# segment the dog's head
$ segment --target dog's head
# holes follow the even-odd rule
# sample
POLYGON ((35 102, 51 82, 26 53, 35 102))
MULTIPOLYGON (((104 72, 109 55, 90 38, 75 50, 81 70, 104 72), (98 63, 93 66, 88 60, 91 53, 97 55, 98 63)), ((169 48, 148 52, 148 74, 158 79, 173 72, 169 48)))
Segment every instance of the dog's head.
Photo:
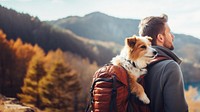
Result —
POLYGON ((143 64, 143 66, 146 66, 146 64, 147 64, 157 55, 157 51, 151 47, 151 42, 152 38, 147 36, 143 37, 138 37, 134 35, 134 36, 126 38, 125 41, 125 45, 126 53, 128 60, 135 61, 139 61, 139 64, 143 64), (145 65, 144 64, 145 62, 145 65))

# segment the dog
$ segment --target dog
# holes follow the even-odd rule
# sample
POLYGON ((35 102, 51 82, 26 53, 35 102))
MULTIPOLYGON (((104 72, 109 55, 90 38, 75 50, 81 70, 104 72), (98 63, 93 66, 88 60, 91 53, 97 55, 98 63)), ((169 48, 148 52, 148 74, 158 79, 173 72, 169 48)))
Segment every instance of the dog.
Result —
POLYGON ((121 51, 120 55, 115 56, 117 57, 112 58, 111 63, 114 65, 121 66, 125 68, 129 76, 130 87, 131 93, 135 93, 138 98, 146 104, 148 104, 151 102, 144 91, 144 89, 137 81, 137 79, 142 75, 147 73, 147 69, 145 67, 156 57, 157 53, 157 51, 151 47, 151 42, 152 38, 147 36, 143 37, 139 37, 139 36, 134 35, 131 37, 127 37, 125 40, 125 45, 121 51))

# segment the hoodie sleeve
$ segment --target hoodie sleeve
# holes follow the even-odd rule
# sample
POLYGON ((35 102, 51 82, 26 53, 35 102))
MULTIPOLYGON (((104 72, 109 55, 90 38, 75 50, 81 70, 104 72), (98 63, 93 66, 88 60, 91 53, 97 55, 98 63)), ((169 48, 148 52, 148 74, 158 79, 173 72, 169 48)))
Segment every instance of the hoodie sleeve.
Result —
POLYGON ((178 64, 174 61, 170 61, 166 66, 163 72, 162 79, 163 77, 162 87, 164 88, 162 88, 164 104, 164 112, 188 112, 188 106, 185 99, 184 90, 183 76, 180 68, 178 64))

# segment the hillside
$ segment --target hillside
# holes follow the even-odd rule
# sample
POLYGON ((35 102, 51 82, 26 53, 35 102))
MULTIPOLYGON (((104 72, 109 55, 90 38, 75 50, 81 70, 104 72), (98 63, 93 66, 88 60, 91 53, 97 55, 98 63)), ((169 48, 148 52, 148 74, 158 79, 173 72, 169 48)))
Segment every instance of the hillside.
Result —
MULTIPOLYGON (((112 17, 102 13, 98 12, 94 12, 83 17, 72 16, 61 19, 54 21, 49 21, 49 23, 62 28, 69 29, 77 34, 86 38, 98 40, 116 42, 119 44, 123 45, 124 43, 124 39, 126 36, 130 36, 134 34, 137 34, 138 30, 138 28, 139 20, 131 19, 124 19, 112 17)), ((180 57, 184 60, 181 66, 183 71, 185 82, 191 82, 195 81, 195 82, 200 80, 199 74, 200 54, 200 53, 196 51, 200 51, 200 46, 199 48, 200 43, 200 39, 198 39, 192 36, 183 34, 178 34, 174 33, 175 37, 175 41, 174 42, 175 48, 174 52, 180 57)))
POLYGON ((62 28, 69 29, 78 35, 91 39, 106 41, 110 41, 122 44, 124 44, 124 40, 123 42, 124 37, 132 36, 133 34, 137 34, 138 30, 137 25, 138 27, 139 21, 140 20, 125 19, 121 19, 110 16, 107 15, 100 12, 96 12, 83 16, 85 17, 72 16, 61 19, 54 21, 50 21, 51 24, 59 26, 62 28))
MULTIPOLYGON (((114 17, 98 12, 91 13, 83 17, 73 16, 50 22, 40 21, 38 17, 33 17, 28 14, 19 13, 14 10, 6 8, 0 5, 0 48, 2 52, 0 56, 0 111, 11 112, 37 111, 44 110, 43 103, 40 98, 49 98, 49 101, 55 101, 58 103, 51 106, 53 107, 58 104, 66 109, 77 111, 77 110, 84 111, 88 100, 88 92, 90 88, 93 74, 99 67, 98 65, 102 65, 109 62, 110 59, 120 51, 124 42, 124 38, 133 34, 137 34, 137 26, 140 20, 126 19, 122 19, 114 17), (46 97, 36 91, 39 87, 41 88, 48 87, 48 89, 43 89, 43 92, 46 91, 51 94, 46 97), (61 68, 66 67, 68 72, 60 72, 61 69, 58 70, 58 74, 55 69, 56 67, 61 68), (54 62, 58 62, 58 60, 63 62, 63 67, 55 65, 54 62), (28 105, 30 98, 34 101, 30 105, 34 105, 38 108, 28 105), (49 79, 60 79, 58 80, 49 80, 48 76, 55 76, 56 77, 49 79), (12 97, 20 98, 21 104, 16 98, 7 98, 12 97), (67 78, 63 78, 63 74, 67 74, 67 78), (67 102, 67 106, 63 106, 61 105, 67 102), (43 97, 35 97, 39 95, 43 97), (56 98, 55 100, 51 100, 52 98, 56 98), (46 84, 40 82, 47 82, 46 84), (64 99, 65 96, 68 100, 64 99), (68 26, 65 29, 64 26, 68 26), (69 74, 72 77, 68 77, 69 74), (58 89, 62 87, 66 88, 58 89), (57 99, 57 95, 60 97, 57 99), (74 79, 73 77, 77 75, 74 79)), ((199 48, 200 42, 198 38, 183 34, 175 34, 176 38, 174 43, 176 48, 175 51, 179 56, 183 58, 183 63, 181 66, 183 73, 186 86, 186 89, 190 89, 188 85, 193 85, 200 88, 199 84, 200 80, 199 71, 200 73, 200 57, 199 48)), ((189 92, 189 100, 192 96, 196 98, 196 94, 189 92)), ((193 107, 197 107, 198 103, 193 107)), ((61 109, 60 107, 56 107, 57 109, 61 109)), ((192 108, 191 103, 189 106, 192 108)))
MULTIPOLYGON (((22 40, 22 41, 27 42, 33 44, 37 44, 43 48, 46 52, 50 50, 54 50, 58 48, 62 49, 64 51, 69 51, 73 53, 81 56, 85 58, 89 58, 91 62, 95 61, 100 65, 104 64, 109 62, 112 57, 116 54, 116 51, 113 51, 112 47, 119 46, 114 43, 110 42, 103 44, 99 41, 95 41, 80 37, 75 34, 71 31, 67 29, 63 29, 50 25, 45 22, 41 22, 37 17, 33 17, 27 14, 19 13, 11 9, 8 9, 4 7, 0 6, 0 29, 1 29, 7 34, 7 38, 16 40, 19 36, 22 40)), ((117 50, 119 49, 114 49, 117 50)))
MULTIPOLYGON (((110 16, 99 12, 95 12, 84 16, 85 17, 72 16, 57 20, 57 21, 44 22, 40 21, 37 17, 32 17, 27 14, 19 13, 11 9, 3 8, 5 7, 0 6, 0 28, 7 34, 7 38, 16 40, 19 36, 23 41, 33 44, 37 44, 43 48, 46 52, 50 50, 54 50, 60 48, 64 51, 69 51, 84 58, 88 58, 91 62, 96 61, 100 65, 110 62, 108 61, 119 52, 121 48, 124 43, 124 38, 138 33, 137 27, 139 23, 139 20, 129 19, 122 19, 110 16)), ((200 60, 200 52, 196 52, 200 50, 200 40, 194 37, 188 35, 182 34, 174 34, 176 38, 174 44, 175 44, 175 48, 174 52, 179 56, 184 59, 182 68, 186 82, 199 81, 200 77, 198 77, 199 66, 200 60), (189 70, 184 68, 183 67, 191 68, 189 70), (185 78, 189 76, 193 78, 185 78)))
MULTIPOLYGON (((138 35, 138 28, 139 20, 133 19, 123 19, 112 17, 102 13, 98 12, 94 12, 83 17, 72 16, 54 21, 50 21, 51 24, 58 26, 62 28, 69 29, 74 32, 78 35, 88 38, 98 40, 116 42, 122 45, 124 44, 124 38, 128 36, 130 36, 134 34, 138 35)), ((183 34, 178 34, 174 33, 175 37, 175 43, 174 41, 175 47, 175 54, 176 52, 179 57, 186 58, 194 62, 200 63, 200 53, 194 52, 200 50, 199 44, 200 46, 200 39, 198 39, 192 36, 183 34), (193 54, 193 58, 189 55, 187 54, 193 54), (184 51, 190 51, 189 53, 184 51), (186 49, 185 47, 181 46, 186 46, 186 49)))

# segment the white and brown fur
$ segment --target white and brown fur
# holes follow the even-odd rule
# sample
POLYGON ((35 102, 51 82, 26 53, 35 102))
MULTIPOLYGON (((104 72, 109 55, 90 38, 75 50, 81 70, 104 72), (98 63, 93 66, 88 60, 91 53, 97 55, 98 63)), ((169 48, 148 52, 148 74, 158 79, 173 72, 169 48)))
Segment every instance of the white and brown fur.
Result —
POLYGON ((120 55, 118 55, 111 60, 111 63, 115 65, 122 66, 127 70, 130 80, 130 85, 131 93, 133 93, 142 101, 147 104, 151 102, 144 91, 144 89, 137 81, 137 79, 142 75, 147 73, 147 69, 145 67, 149 64, 151 60, 153 60, 157 53, 156 50, 151 47, 151 42, 149 42, 153 39, 150 37, 138 37, 134 35, 134 36, 126 38, 125 41, 125 45, 123 49, 121 51, 120 55), (133 64, 134 62, 135 66, 133 64))

